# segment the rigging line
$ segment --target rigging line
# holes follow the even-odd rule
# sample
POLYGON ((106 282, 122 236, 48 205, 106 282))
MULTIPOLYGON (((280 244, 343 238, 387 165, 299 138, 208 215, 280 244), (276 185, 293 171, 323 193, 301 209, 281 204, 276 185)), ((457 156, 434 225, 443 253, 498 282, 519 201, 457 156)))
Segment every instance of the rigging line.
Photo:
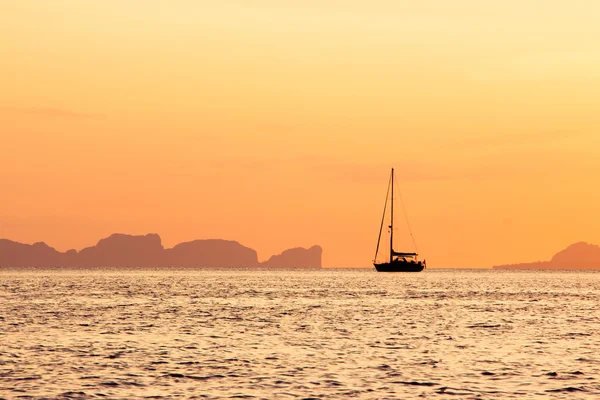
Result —
POLYGON ((408 228, 415 250, 416 253, 418 253, 418 248, 414 237, 412 231, 407 212, 404 203, 401 192, 399 188, 400 188, 398 181, 396 177, 394 177, 396 184, 398 187, 398 192, 402 207, 405 218, 408 228))
POLYGON ((392 178, 390 175, 390 179, 388 184, 388 188, 386 194, 386 199, 384 204, 384 208, 380 229, 378 239, 375 256, 373 261, 375 262, 377 258, 378 251, 380 243, 381 235, 384 223, 385 218, 385 214, 387 206, 392 178))

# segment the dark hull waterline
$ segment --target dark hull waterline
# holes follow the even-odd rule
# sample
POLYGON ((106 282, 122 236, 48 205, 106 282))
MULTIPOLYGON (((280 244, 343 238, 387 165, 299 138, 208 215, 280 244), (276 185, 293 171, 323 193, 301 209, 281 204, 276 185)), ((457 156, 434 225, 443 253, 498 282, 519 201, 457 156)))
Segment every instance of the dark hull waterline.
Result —
POLYGON ((374 264, 375 267, 378 272, 419 272, 424 269, 424 265, 421 263, 414 263, 402 261, 395 261, 390 263, 386 263, 374 264))

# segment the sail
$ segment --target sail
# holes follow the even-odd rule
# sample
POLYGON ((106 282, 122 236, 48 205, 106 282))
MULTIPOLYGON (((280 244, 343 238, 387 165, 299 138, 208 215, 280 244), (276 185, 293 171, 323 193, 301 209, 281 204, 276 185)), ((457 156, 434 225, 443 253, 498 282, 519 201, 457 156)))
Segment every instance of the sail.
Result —
POLYGON ((418 254, 413 252, 397 252, 392 250, 392 254, 393 256, 408 257, 414 257, 418 256, 418 254))

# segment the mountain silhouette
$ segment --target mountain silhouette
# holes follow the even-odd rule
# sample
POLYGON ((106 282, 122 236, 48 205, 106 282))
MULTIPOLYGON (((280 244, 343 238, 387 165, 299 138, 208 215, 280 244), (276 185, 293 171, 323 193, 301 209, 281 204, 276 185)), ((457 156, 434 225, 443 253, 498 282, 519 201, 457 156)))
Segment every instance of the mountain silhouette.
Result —
POLYGON ((42 267, 49 265, 66 265, 67 256, 66 253, 61 253, 45 244, 40 242, 32 245, 23 244, 4 239, 0 239, 0 266, 19 266, 42 267))
POLYGON ((85 248, 80 251, 72 250, 62 253, 44 243, 24 244, 0 238, 0 267, 49 268, 61 267, 82 268, 96 268, 109 267, 113 268, 134 267, 282 267, 321 268, 321 258, 322 250, 320 246, 314 246, 309 249, 297 248, 287 250, 263 263, 258 261, 257 252, 234 241, 217 239, 197 240, 178 244, 169 250, 163 247, 160 236, 156 234, 140 235, 114 234, 101 240, 94 246, 85 248))
POLYGON ((136 236, 120 234, 114 234, 109 237, 100 240, 96 246, 85 248, 76 255, 73 256, 71 263, 75 262, 82 267, 96 267, 100 266, 119 267, 131 267, 136 266, 155 267, 164 265, 164 249, 162 245, 161 238, 156 234, 150 234, 143 236, 136 236))
POLYGON ((321 266, 322 250, 320 246, 314 246, 308 249, 301 248, 295 248, 287 250, 278 255, 274 255, 270 259, 263 263, 264 266, 271 267, 311 267, 316 265, 321 266))
POLYGON ((536 262, 494 266, 493 269, 543 269, 566 270, 600 270, 600 246, 595 245, 584 242, 579 242, 569 246, 565 249, 555 254, 550 261, 540 261, 536 262))
POLYGON ((201 262, 203 266, 220 267, 253 267, 259 265, 257 252, 234 241, 215 239, 197 240, 179 244, 172 248, 165 251, 165 255, 166 265, 188 267, 198 266, 198 262, 201 262))

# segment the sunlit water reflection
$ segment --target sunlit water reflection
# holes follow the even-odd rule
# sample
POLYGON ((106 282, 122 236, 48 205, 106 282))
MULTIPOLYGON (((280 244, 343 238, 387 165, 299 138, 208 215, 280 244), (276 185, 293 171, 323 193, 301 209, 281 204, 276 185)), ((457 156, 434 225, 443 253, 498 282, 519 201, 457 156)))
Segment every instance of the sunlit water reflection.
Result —
POLYGON ((416 274, 387 274, 366 270, 205 270, 185 271, 39 271, 0 271, 0 398, 171 398, 375 398, 534 398, 542 396, 560 398, 598 398, 600 394, 600 301, 600 273, 431 270, 416 274))

